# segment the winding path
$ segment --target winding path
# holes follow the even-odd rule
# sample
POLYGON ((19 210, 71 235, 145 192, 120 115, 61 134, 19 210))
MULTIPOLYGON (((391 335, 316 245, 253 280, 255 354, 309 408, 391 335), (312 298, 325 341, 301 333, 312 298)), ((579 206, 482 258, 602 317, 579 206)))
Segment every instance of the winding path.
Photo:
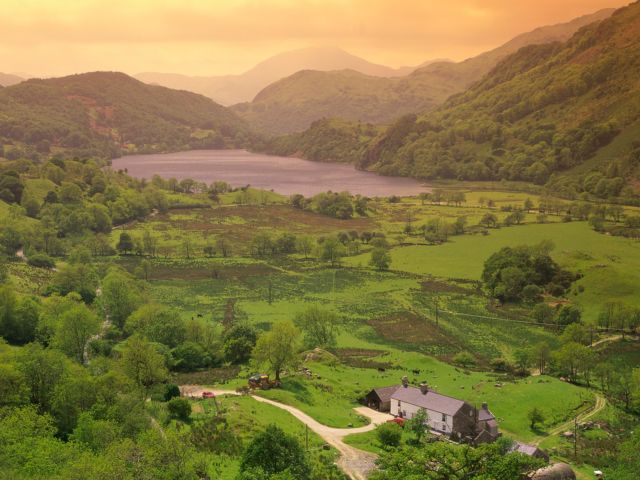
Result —
MULTIPOLYGON (((599 394, 596 394, 596 401, 594 407, 578 415, 576 420, 579 422, 583 422, 592 417, 604 409, 607 403, 605 397, 599 394)), ((568 430, 572 430, 574 425, 574 420, 570 420, 565 422, 550 430, 546 436, 535 441, 533 444, 537 446, 545 439, 551 436, 556 435, 568 430)))
MULTIPOLYGON (((255 395, 250 395, 254 400, 272 405, 278 408, 285 410, 304 423, 327 443, 339 451, 340 457, 337 464, 352 480, 366 480, 370 471, 374 468, 377 455, 357 449, 344 442, 344 437, 351 434, 367 432, 373 430, 376 426, 393 418, 391 415, 375 411, 366 407, 359 407, 355 409, 359 414, 369 418, 372 422, 366 426, 355 428, 337 428, 329 427, 320 423, 302 411, 294 407, 255 395)), ((183 396, 197 398, 202 398, 202 391, 209 391, 217 395, 240 395, 232 390, 224 390, 208 389, 198 385, 184 385, 179 388, 183 396)))

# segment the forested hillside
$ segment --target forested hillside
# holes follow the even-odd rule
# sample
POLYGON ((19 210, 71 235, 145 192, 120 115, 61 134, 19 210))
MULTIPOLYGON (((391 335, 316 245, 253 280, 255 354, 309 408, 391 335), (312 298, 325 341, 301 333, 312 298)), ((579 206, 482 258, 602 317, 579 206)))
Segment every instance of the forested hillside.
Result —
POLYGON ((24 79, 16 75, 3 73, 0 73, 0 86, 9 86, 22 82, 24 79))
POLYGON ((122 151, 144 152, 194 148, 220 148, 243 145, 249 141, 248 129, 244 122, 226 109, 207 98, 196 94, 145 84, 123 74, 110 72, 97 72, 43 80, 33 79, 0 90, 0 145, 4 145, 5 157, 16 158, 33 152, 47 154, 51 151, 66 150, 83 155, 116 156, 122 151))
POLYGON ((565 44, 558 43, 526 47, 503 61, 475 87, 447 102, 446 106, 431 114, 400 119, 370 146, 358 165, 386 174, 408 175, 426 179, 451 178, 470 180, 506 179, 531 181, 540 184, 548 182, 571 193, 585 192, 604 197, 631 195, 624 188, 624 179, 635 178, 639 157, 636 143, 640 117, 640 81, 637 74, 640 63, 640 4, 636 3, 619 11, 610 19, 584 28, 565 44), (558 177, 556 173, 570 171, 584 165, 577 175, 558 177), (586 163, 592 157, 600 161, 586 163))
POLYGON ((607 9, 561 24, 542 27, 518 36, 498 48, 458 63, 450 62, 435 62, 418 69, 407 76, 390 78, 368 75, 351 70, 329 71, 302 71, 274 83, 262 90, 252 102, 235 105, 232 110, 265 133, 282 134, 301 131, 309 127, 314 121, 322 118, 337 117, 348 120, 386 124, 405 114, 429 111, 440 105, 453 94, 461 92, 479 80, 501 60, 524 46, 567 40, 581 27, 608 17, 614 10, 607 9))

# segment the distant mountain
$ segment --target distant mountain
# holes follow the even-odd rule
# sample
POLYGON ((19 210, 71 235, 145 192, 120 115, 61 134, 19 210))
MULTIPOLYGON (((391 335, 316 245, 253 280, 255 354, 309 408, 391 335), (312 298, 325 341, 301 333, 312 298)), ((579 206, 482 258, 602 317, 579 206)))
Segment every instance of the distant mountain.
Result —
POLYGON ((419 116, 406 116, 395 123, 368 145, 357 163, 359 167, 385 174, 411 176, 423 179, 450 178, 468 180, 523 180, 547 185, 556 193, 575 198, 582 194, 602 198, 621 197, 630 198, 637 194, 640 171, 640 3, 636 2, 617 11, 609 18, 582 28, 569 41, 527 46, 503 60, 478 83, 465 93, 453 97, 438 110, 419 116))
POLYGON ((203 96, 188 92, 147 85, 122 73, 106 72, 96 72, 44 80, 32 79, 0 90, 0 144, 12 143, 24 147, 32 147, 43 153, 59 149, 71 150, 85 155, 116 156, 122 151, 145 152, 197 148, 220 148, 246 145, 250 138, 249 130, 244 121, 224 107, 203 96))
POLYGON ((413 67, 403 67, 397 70, 385 66, 372 63, 334 47, 309 47, 279 54, 269 58, 241 75, 211 76, 190 76, 168 73, 142 73, 134 76, 145 83, 162 85, 167 87, 192 91, 206 96, 224 105, 230 105, 253 100, 257 93, 270 84, 276 81, 302 70, 310 70, 325 71, 349 69, 371 76, 384 77, 391 77, 405 75, 412 71, 413 67))
POLYGON ((16 75, 10 74, 0 73, 0 86, 4 86, 5 87, 17 84, 23 81, 24 79, 16 75))
POLYGON ((340 117, 347 120, 378 123, 388 123, 404 114, 432 110, 452 95, 465 90, 489 71, 502 59, 527 45, 567 40, 580 28, 588 24, 609 17, 615 10, 609 9, 578 18, 567 23, 539 28, 531 32, 520 35, 500 47, 460 63, 444 62, 431 62, 407 75, 399 77, 381 76, 375 77, 362 71, 306 71, 298 72, 267 87, 259 93, 252 102, 234 106, 233 110, 263 132, 275 135, 301 131, 309 127, 312 122, 324 117, 340 117))

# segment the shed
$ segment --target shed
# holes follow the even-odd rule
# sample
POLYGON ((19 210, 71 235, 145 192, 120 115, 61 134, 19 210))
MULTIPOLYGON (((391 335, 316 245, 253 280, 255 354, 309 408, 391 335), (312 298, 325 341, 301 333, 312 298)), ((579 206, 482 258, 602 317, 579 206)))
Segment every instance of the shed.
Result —
POLYGON ((516 452, 536 458, 544 459, 547 463, 549 460, 549 455, 543 450, 536 446, 523 443, 515 441, 511 449, 512 452, 516 452))
POLYGON ((576 480, 576 475, 569 465, 560 462, 544 468, 542 468, 530 474, 528 478, 532 480, 576 480))
POLYGON ((371 390, 365 397, 365 402, 368 407, 383 412, 389 412, 391 405, 391 397, 400 386, 396 385, 394 386, 382 387, 371 390))

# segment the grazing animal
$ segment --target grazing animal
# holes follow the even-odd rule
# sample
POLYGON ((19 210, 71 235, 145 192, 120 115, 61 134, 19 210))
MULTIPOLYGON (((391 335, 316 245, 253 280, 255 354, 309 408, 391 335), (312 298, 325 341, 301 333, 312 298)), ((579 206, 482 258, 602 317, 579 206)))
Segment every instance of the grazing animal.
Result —
POLYGON ((383 367, 379 367, 376 369, 380 372, 384 372, 387 370, 383 367))
POLYGON ((413 372, 412 373, 415 375, 419 375, 420 373, 420 369, 415 369, 411 371, 413 372))

